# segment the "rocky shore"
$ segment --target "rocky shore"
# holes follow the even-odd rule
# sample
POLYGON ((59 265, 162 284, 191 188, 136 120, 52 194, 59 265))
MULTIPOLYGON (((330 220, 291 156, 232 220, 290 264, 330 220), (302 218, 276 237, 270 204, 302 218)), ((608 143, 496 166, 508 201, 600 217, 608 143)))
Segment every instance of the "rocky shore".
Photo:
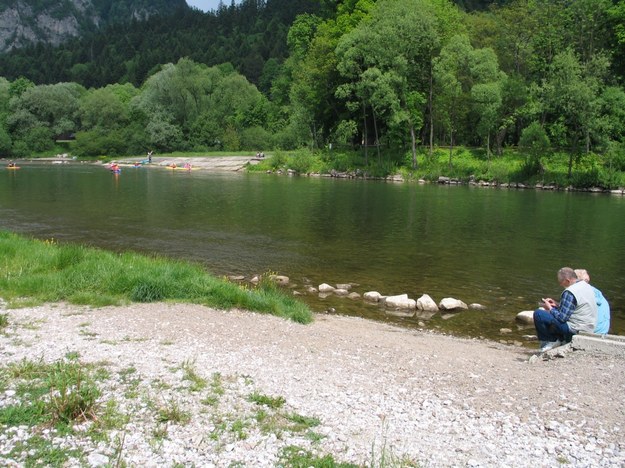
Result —
POLYGON ((356 318, 321 315, 309 326, 248 312, 215 310, 195 305, 154 304, 94 309, 59 304, 1 312, 8 323, 0 330, 0 370, 0 466, 23 467, 50 452, 67 454, 60 466, 215 466, 293 466, 293 452, 361 466, 416 466, 533 467, 565 465, 574 467, 625 466, 625 360, 617 357, 571 351, 544 359, 530 359, 534 353, 523 348, 404 329, 356 318), (77 423, 69 434, 60 433, 50 426, 5 423, 7 410, 25 403, 20 378, 7 371, 31 362, 59 362, 76 359, 94 372, 100 392, 95 419, 77 423))

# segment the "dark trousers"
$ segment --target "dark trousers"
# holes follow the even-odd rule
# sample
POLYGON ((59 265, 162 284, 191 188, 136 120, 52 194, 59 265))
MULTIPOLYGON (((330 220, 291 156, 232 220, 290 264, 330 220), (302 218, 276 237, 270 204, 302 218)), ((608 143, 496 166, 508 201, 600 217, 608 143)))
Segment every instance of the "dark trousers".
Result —
POLYGON ((567 343, 571 341, 573 334, 567 324, 558 321, 549 311, 542 309, 536 309, 533 314, 534 322, 538 338, 542 342, 553 342, 557 340, 567 343))

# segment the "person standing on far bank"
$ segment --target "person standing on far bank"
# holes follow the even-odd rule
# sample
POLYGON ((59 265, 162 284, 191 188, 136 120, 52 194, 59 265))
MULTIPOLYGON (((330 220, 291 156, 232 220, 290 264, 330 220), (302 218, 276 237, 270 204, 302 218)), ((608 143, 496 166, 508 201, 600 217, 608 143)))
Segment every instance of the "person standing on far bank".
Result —
POLYGON ((571 341, 573 335, 581 331, 594 332, 598 313, 594 292, 591 286, 584 281, 577 278, 574 270, 565 266, 558 271, 557 278, 560 285, 565 288, 561 295, 559 303, 550 298, 543 299, 543 307, 535 310, 533 315, 535 327, 540 344, 540 352, 546 351, 571 341))
MULTIPOLYGON (((597 321, 594 332, 598 334, 606 334, 609 332, 610 324, 610 305, 602 293, 602 292, 592 285, 590 285, 594 292, 598 311, 597 321)), ((586 269, 575 269, 576 276, 580 279, 590 284, 590 278, 586 269)))

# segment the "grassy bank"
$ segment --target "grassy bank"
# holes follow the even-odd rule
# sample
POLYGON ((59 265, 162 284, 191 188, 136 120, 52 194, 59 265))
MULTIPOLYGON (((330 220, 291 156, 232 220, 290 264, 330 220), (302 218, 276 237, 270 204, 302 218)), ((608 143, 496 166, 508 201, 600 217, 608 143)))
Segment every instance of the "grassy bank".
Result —
POLYGON ((29 239, 7 232, 0 232, 0 295, 13 307, 27 306, 48 302, 66 301, 75 304, 96 306, 117 305, 132 302, 174 301, 196 303, 218 308, 239 308, 284 317, 299 323, 310 323, 313 315, 307 306, 283 293, 272 281, 265 279, 256 287, 246 288, 209 274, 199 266, 192 263, 130 253, 119 254, 72 244, 62 245, 52 241, 42 241, 29 239))
POLYGON ((428 150, 422 148, 417 155, 416 170, 412 166, 411 152, 384 150, 379 159, 375 150, 370 148, 366 160, 363 151, 333 150, 281 152, 274 152, 258 165, 250 167, 250 171, 292 170, 301 174, 309 173, 352 172, 363 176, 378 177, 400 174, 407 180, 420 179, 435 181, 441 176, 454 178, 464 182, 472 180, 501 183, 552 184, 562 187, 572 186, 578 188, 600 187, 606 189, 614 189, 625 186, 625 155, 603 155, 592 153, 579 155, 573 158, 570 178, 568 173, 570 154, 563 152, 555 152, 537 157, 513 149, 505 150, 501 156, 489 155, 482 149, 458 147, 451 152, 448 148, 437 148, 431 156, 428 150))

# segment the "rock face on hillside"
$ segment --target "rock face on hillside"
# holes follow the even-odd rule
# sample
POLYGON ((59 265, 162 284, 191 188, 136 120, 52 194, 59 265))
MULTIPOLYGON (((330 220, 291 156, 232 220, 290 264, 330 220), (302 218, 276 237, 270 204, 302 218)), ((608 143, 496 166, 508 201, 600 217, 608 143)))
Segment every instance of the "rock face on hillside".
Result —
POLYGON ((42 42, 57 45, 71 38, 80 36, 88 31, 110 24, 134 20, 142 21, 155 14, 169 14, 179 8, 188 8, 184 0, 160 0, 149 2, 138 0, 36 0, 7 0, 0 5, 0 54, 33 43, 42 42))

